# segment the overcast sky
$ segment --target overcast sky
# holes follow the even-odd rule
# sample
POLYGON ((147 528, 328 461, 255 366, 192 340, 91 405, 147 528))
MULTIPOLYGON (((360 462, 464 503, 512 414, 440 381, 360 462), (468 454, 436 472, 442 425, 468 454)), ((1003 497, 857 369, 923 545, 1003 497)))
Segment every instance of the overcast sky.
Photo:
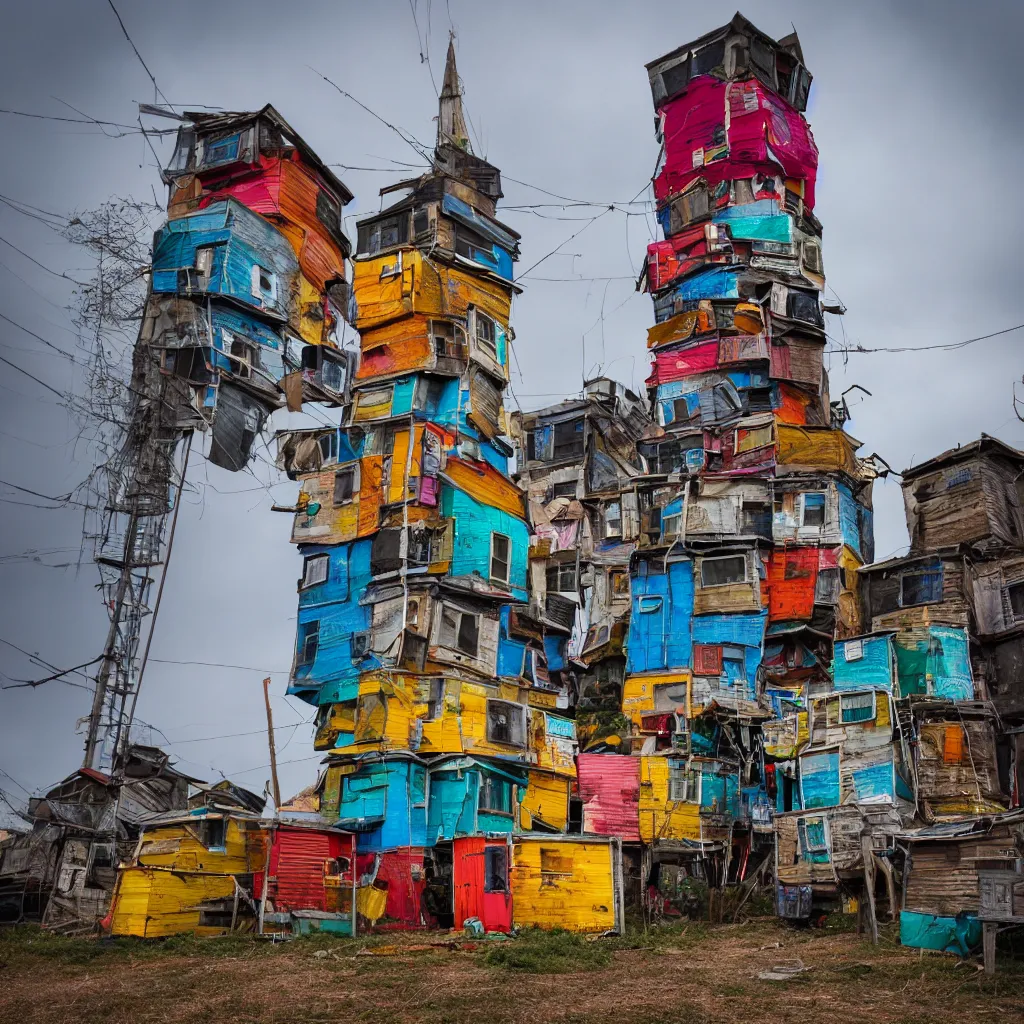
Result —
MULTIPOLYGON (((514 394, 524 409, 554 403, 599 370, 642 389, 652 302, 632 287, 655 223, 648 208, 619 205, 644 197, 657 154, 645 63, 730 19, 733 6, 684 2, 428 2, 401 0, 282 3, 116 0, 128 30, 167 99, 178 106, 255 109, 271 101, 337 171, 357 197, 345 213, 353 218, 379 208, 378 188, 408 174, 417 154, 399 136, 326 84, 316 71, 422 141, 432 140, 446 41, 452 23, 475 148, 504 171, 504 219, 523 235, 520 274, 560 246, 527 277, 515 308, 514 394), (547 192, 596 206, 564 206, 547 192)), ((775 38, 797 28, 814 81, 808 113, 820 151, 816 213, 823 223, 826 278, 849 312, 827 320, 832 344, 913 348, 955 342, 1021 323, 1019 256, 1008 244, 1020 235, 1024 203, 1014 183, 1024 150, 1017 64, 1024 5, 1013 2, 747 2, 742 12, 775 38)), ((315 779, 310 707, 283 696, 293 640, 299 558, 288 542, 289 517, 269 512, 273 500, 291 501, 297 487, 260 462, 253 475, 227 473, 194 460, 152 655, 137 712, 187 771, 212 780, 221 772, 258 791, 268 776, 261 679, 272 672, 282 791, 292 793, 315 779), (244 669, 167 662, 216 662, 244 669)), ((80 427, 53 393, 4 365, 0 391, 0 594, 0 670, 4 683, 47 675, 10 644, 63 668, 88 661, 101 651, 107 623, 88 561, 78 570, 81 510, 42 510, 9 483, 47 495, 64 495, 87 474, 95 454, 75 439, 80 427)), ((829 357, 833 396, 858 383, 850 431, 898 470, 987 431, 1024 448, 1024 431, 1012 408, 1014 382, 1021 397, 1020 332, 955 350, 829 357)), ((153 102, 152 85, 104 0, 8 4, 0 47, 0 106, 24 113, 135 124, 138 101, 153 102)), ((165 197, 149 148, 140 134, 4 113, 0 196, 61 214, 90 209, 113 196, 165 197)), ((85 281, 91 261, 44 225, 0 204, 0 313, 65 349, 76 344, 70 317, 74 285, 31 262, 85 281)), ((88 711, 88 690, 58 682, 0 692, 0 789, 15 803, 78 767, 83 749, 75 722, 88 711)), ((81 389, 81 370, 19 329, 0 320, 0 354, 61 391, 81 389)), ((907 539, 897 481, 875 486, 877 557, 903 551, 907 539)), ((164 160, 171 145, 153 141, 164 160)))

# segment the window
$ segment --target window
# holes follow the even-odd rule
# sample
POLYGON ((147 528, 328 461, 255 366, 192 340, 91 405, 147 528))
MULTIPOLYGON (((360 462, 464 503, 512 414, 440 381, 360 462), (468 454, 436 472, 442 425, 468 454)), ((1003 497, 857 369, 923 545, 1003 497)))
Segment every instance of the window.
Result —
POLYGON ((110 884, 115 866, 113 850, 113 845, 108 842, 93 842, 90 849, 90 855, 88 871, 86 881, 86 886, 107 888, 110 884), (97 873, 109 872, 110 878, 105 880, 97 873))
POLYGON ((240 378, 247 379, 251 377, 253 364, 258 364, 255 346, 232 337, 225 332, 224 338, 225 342, 230 338, 229 348, 233 373, 240 378))
POLYGON ((526 708, 522 705, 502 700, 491 699, 487 700, 487 740, 491 742, 522 748, 526 746, 526 708))
POLYGON ((669 761, 668 798, 669 802, 686 803, 698 803, 700 798, 700 773, 689 769, 685 761, 669 761))
POLYGON ((829 851, 827 822, 823 816, 799 818, 798 827, 801 854, 825 853, 829 851))
POLYGON ((352 502, 355 488, 356 466, 340 470, 335 474, 333 500, 334 507, 352 502))
POLYGON ((463 653, 475 658, 478 652, 479 634, 479 615, 457 609, 449 605, 442 605, 441 621, 438 641, 440 645, 463 653))
POLYGON ((429 213, 427 207, 420 207, 414 210, 413 217, 413 232, 415 236, 419 236, 423 235, 429 231, 430 225, 429 213))
POLYGON ((506 535, 492 531, 491 535, 490 558, 490 570, 490 579, 508 584, 510 576, 510 538, 506 535))
POLYGON ((478 809, 507 814, 512 813, 512 786, 509 781, 491 776, 483 776, 481 779, 478 800, 478 809))
POLYGON ((816 493, 802 494, 802 526, 807 527, 822 527, 825 522, 825 512, 826 498, 824 494, 816 493))
POLYGON ((356 743, 380 741, 384 736, 387 716, 387 704, 384 695, 380 693, 368 693, 359 695, 356 706, 354 739, 356 743))
POLYGON ((222 818, 206 817, 199 822, 199 839, 203 846, 210 850, 225 850, 226 836, 226 821, 222 818))
POLYGON ((241 132, 212 141, 207 141, 204 146, 201 166, 205 169, 232 162, 238 159, 241 146, 241 132))
POLYGON ((318 190, 316 201, 316 214, 318 219, 332 235, 336 235, 340 232, 341 224, 341 207, 339 201, 327 191, 322 188, 318 190))
POLYGON ((272 271, 255 264, 252 269, 251 290, 252 295, 264 304, 273 304, 276 300, 276 276, 272 271))
POLYGON ((572 864, 571 855, 557 848, 546 848, 542 847, 540 851, 540 858, 542 885, 556 885, 560 879, 572 878, 572 864))
POLYGON ((485 872, 484 887, 484 893, 508 893, 508 852, 506 846, 486 846, 484 853, 484 868, 485 872))
POLYGON ((746 582, 746 557, 741 555, 723 557, 705 558, 701 559, 701 587, 719 586, 746 582))
POLYGON ((407 210, 400 213, 358 226, 358 250, 361 255, 374 255, 385 250, 404 244, 408 241, 409 217, 407 210))
POLYGON ((430 324, 431 335, 434 340, 435 353, 438 358, 453 358, 462 360, 466 359, 467 349, 466 333, 462 326, 448 321, 432 320, 430 324))
POLYGON ((213 247, 207 246, 196 248, 195 259, 195 268, 198 274, 208 280, 212 272, 213 264, 213 247))
POLYGON ((553 455, 554 459, 560 459, 583 456, 584 450, 584 419, 580 419, 554 424, 554 442, 553 455))
POLYGON ((572 499, 576 498, 578 485, 576 480, 570 480, 553 484, 551 490, 551 501, 560 497, 566 497, 572 499))
POLYGON ((674 541, 680 536, 682 525, 682 515, 680 511, 669 515, 662 514, 661 521, 661 539, 665 541, 674 541))
POLYGON ((613 570, 608 573, 609 589, 610 594, 613 599, 628 599, 630 595, 629 577, 627 571, 623 570, 613 570))
POLYGON ((494 359, 497 359, 497 346, 496 342, 497 334, 496 322, 490 317, 477 310, 474 315, 475 325, 475 338, 477 346, 483 351, 494 359))
POLYGON ((1016 621, 1024 618, 1024 579, 1008 584, 1005 588, 1004 592, 1005 596, 1005 604, 1009 613, 1009 617, 1016 621))
POLYGON ((849 662, 855 661, 863 659, 864 653, 864 644, 863 640, 852 640, 843 643, 843 655, 844 661, 849 662))
POLYGON ((876 697, 875 692, 859 694, 840 694, 840 716, 842 724, 849 724, 874 720, 876 716, 876 697))
POLYGON ((298 633, 296 667, 305 667, 310 666, 314 663, 318 650, 320 621, 316 620, 311 622, 300 623, 298 633))
POLYGON ((905 607, 940 602, 942 599, 943 575, 941 567, 936 571, 905 573, 900 577, 900 606, 905 607))
POLYGON ((339 449, 338 435, 336 431, 319 436, 317 444, 320 450, 321 460, 321 465, 326 465, 337 461, 339 449))
POLYGON ((622 524, 621 503, 617 501, 608 503, 605 509, 604 525, 605 527, 604 533, 606 538, 617 537, 621 537, 622 533, 622 524))
POLYGON ((546 570, 546 588, 549 593, 577 593, 576 565, 574 561, 556 563, 548 566, 546 570))
POLYGON ((303 589, 327 582, 330 557, 326 554, 305 557, 303 569, 303 577, 301 583, 303 589))

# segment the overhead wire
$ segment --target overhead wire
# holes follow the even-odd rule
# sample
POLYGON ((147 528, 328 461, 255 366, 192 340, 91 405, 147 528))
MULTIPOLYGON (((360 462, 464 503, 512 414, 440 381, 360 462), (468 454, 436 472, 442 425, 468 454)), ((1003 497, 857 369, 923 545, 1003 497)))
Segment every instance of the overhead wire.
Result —
POLYGON ((959 342, 918 346, 882 347, 866 347, 859 345, 836 349, 827 350, 831 353, 841 352, 847 354, 890 353, 914 353, 928 351, 951 351, 960 349, 978 342, 1001 336, 1024 328, 1024 323, 980 336, 967 339, 959 342))
POLYGON ((128 32, 123 20, 112 0, 107 1, 116 18, 123 34, 125 38, 129 43, 140 63, 153 84, 155 93, 162 98, 169 108, 174 109, 159 87, 156 80, 128 32))

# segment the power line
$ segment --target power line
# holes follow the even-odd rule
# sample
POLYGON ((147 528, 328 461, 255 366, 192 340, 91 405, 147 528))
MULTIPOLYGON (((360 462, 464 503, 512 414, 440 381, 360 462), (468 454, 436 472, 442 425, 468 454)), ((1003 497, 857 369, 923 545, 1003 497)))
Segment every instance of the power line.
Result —
POLYGON ((143 68, 154 86, 155 93, 162 97, 169 107, 172 107, 166 97, 159 88, 155 78, 145 62, 130 36, 119 13, 112 0, 108 0, 108 4, 113 12, 126 39, 129 43, 143 68))
POLYGON ((865 353, 908 353, 939 350, 944 351, 956 350, 978 342, 1007 334, 1024 328, 1024 323, 998 331, 954 343, 917 346, 867 348, 859 345, 854 347, 829 350, 830 353, 854 354, 865 353))
POLYGON ((589 219, 587 223, 563 241, 539 260, 532 265, 524 272, 518 276, 517 280, 522 281, 533 270, 547 259, 558 252, 558 250, 571 241, 593 224, 597 220, 614 210, 614 206, 609 206, 607 209, 589 219))
MULTIPOLYGON (((48 347, 69 358, 75 362, 73 353, 68 352, 41 336, 13 320, 4 314, 0 312, 0 319, 8 323, 41 342, 48 347)), ((0 237, 0 241, 4 240, 0 237)))
POLYGON ((71 491, 65 496, 50 496, 0 479, 0 485, 5 486, 17 491, 62 505, 75 505, 85 508, 92 508, 88 504, 76 501, 71 498, 71 491))
POLYGON ((66 394, 57 390, 47 383, 14 363, 1 356, 0 361, 1 362, 34 381, 63 400, 67 400, 69 396, 66 394))
POLYGON ((260 667, 248 666, 226 663, 219 663, 203 661, 150 658, 151 662, 157 663, 188 666, 216 667, 265 674, 290 674, 290 670, 270 670, 260 667))

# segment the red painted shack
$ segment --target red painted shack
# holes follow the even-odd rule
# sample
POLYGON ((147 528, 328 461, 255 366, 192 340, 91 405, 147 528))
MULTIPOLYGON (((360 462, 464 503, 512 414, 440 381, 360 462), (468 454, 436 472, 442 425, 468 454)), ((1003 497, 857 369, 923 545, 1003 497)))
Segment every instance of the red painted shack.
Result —
POLYGON ((625 842, 639 842, 639 806, 640 758, 616 754, 582 753, 577 757, 578 787, 583 806, 583 832, 593 834, 619 837, 625 842))
POLYGON ((486 932, 510 932, 512 924, 512 901, 509 877, 510 849, 506 838, 494 839, 479 837, 466 837, 453 840, 454 923, 456 928, 462 928, 465 921, 474 918, 480 921, 486 932))
MULTIPOLYGON (((331 913, 351 913, 353 859, 355 854, 355 835, 333 828, 300 822, 280 822, 272 827, 267 893, 268 904, 277 912, 306 911, 310 910, 331 913)), ((262 898, 262 877, 256 881, 256 898, 262 898)))

